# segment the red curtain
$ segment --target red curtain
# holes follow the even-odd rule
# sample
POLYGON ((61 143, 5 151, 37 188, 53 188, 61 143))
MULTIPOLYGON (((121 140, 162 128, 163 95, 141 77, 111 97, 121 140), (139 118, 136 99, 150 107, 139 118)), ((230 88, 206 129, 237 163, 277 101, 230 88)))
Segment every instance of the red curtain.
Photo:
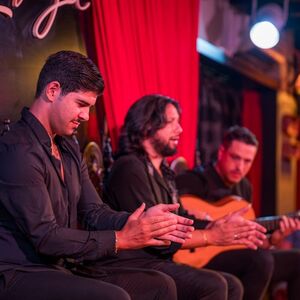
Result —
POLYGON ((261 192, 261 187, 262 173, 261 175, 262 167, 262 149, 263 145, 262 132, 262 115, 260 103, 260 95, 255 91, 247 90, 243 92, 243 110, 242 115, 243 125, 252 131, 256 136, 259 142, 258 152, 252 167, 249 173, 248 177, 253 187, 253 207, 257 216, 261 215, 260 214, 261 192))
POLYGON ((198 0, 129 0, 125 1, 119 0, 94 0, 92 4, 92 25, 89 30, 93 30, 93 41, 95 49, 95 57, 105 81, 106 86, 103 99, 107 117, 107 121, 113 147, 115 149, 120 127, 123 123, 124 117, 130 105, 141 96, 151 93, 160 93, 176 99, 180 102, 182 109, 182 125, 184 129, 179 147, 179 154, 186 158, 191 167, 194 162, 194 157, 196 138, 199 75, 198 74, 198 55, 196 49, 196 43, 198 23, 198 0))

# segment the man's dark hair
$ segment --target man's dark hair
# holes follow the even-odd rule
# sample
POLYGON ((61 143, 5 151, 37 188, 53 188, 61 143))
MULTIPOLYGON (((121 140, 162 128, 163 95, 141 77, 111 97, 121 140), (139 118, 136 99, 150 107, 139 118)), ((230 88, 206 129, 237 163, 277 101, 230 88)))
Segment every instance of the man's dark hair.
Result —
POLYGON ((222 141, 222 146, 226 149, 230 146, 233 141, 237 141, 242 142, 246 144, 251 145, 258 147, 259 143, 254 134, 248 129, 247 128, 235 125, 231 127, 226 131, 222 141))
POLYGON ((144 150, 142 144, 143 140, 150 137, 153 137, 158 130, 164 127, 167 121, 165 115, 166 106, 169 104, 173 105, 177 110, 180 115, 181 112, 180 107, 177 101, 169 97, 157 94, 150 94, 152 95, 147 95, 141 98, 131 106, 127 113, 121 132, 119 143, 118 155, 126 154, 134 152, 140 154, 144 154, 144 150))
POLYGON ((36 91, 35 98, 38 98, 41 94, 46 85, 52 81, 59 81, 63 96, 71 92, 82 91, 90 91, 94 92, 98 95, 102 94, 104 87, 104 81, 96 65, 87 57, 79 53, 72 51, 60 51, 49 56, 44 65, 39 75, 36 91))

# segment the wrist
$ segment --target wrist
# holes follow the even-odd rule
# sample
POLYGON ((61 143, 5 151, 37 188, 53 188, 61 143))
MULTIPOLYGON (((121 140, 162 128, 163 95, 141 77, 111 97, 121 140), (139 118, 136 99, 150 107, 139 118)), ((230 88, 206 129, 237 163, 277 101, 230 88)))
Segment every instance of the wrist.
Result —
POLYGON ((205 247, 208 246, 208 239, 206 231, 202 231, 203 242, 203 246, 205 247))
POLYGON ((213 239, 211 234, 212 232, 212 230, 203 230, 203 239, 205 243, 205 245, 203 246, 208 246, 214 244, 212 243, 213 239))
POLYGON ((117 255, 119 250, 119 240, 118 231, 114 231, 115 236, 115 240, 114 251, 115 255, 117 255))

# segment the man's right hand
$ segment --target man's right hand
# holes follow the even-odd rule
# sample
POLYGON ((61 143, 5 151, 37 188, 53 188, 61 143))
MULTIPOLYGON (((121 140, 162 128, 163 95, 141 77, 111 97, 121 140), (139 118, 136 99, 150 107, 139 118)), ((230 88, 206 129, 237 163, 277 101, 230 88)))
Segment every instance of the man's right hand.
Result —
POLYGON ((178 209, 178 205, 158 205, 152 208, 151 213, 144 212, 145 208, 145 204, 143 204, 131 214, 123 228, 119 231, 116 231, 117 245, 118 249, 137 249, 149 246, 163 246, 170 245, 171 241, 179 242, 191 237, 191 230, 193 232, 192 221, 188 219, 182 220, 183 218, 171 213, 170 210, 174 210, 178 209))
POLYGON ((206 229, 208 229, 207 234, 208 243, 214 245, 218 245, 222 246, 240 244, 252 249, 256 249, 260 246, 262 246, 263 242, 266 238, 266 229, 262 226, 252 221, 246 219, 241 216, 250 208, 246 207, 236 211, 236 212, 227 215, 212 222, 208 225, 206 229))

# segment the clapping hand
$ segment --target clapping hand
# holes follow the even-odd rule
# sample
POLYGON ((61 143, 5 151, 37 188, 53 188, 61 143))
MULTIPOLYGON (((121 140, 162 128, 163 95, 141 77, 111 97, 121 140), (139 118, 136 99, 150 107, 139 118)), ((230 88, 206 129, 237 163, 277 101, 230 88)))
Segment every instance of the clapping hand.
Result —
POLYGON ((212 222, 207 226, 208 231, 207 232, 207 237, 210 244, 216 245, 220 245, 224 246, 229 245, 240 244, 252 249, 257 249, 258 246, 261 246, 266 238, 265 234, 266 230, 264 227, 252 221, 246 219, 241 216, 246 213, 250 206, 247 206, 212 222))
POLYGON ((128 219, 122 230, 116 232, 118 243, 118 249, 136 249, 151 246, 162 246, 169 245, 172 241, 182 243, 187 239, 191 237, 191 232, 195 229, 191 226, 193 221, 189 219, 181 217, 171 212, 178 209, 179 204, 160 204, 150 208, 145 212, 145 204, 143 203, 139 208, 134 211, 128 219))

